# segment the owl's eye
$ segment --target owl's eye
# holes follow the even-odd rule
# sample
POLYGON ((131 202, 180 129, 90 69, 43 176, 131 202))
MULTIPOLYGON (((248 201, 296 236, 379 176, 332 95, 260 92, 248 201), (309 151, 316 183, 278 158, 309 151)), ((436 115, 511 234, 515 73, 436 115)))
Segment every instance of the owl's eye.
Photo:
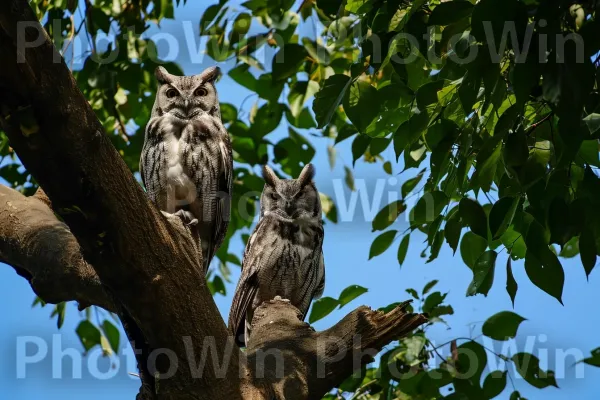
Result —
POLYGON ((271 199, 273 200, 277 200, 278 198, 277 194, 273 192, 273 193, 270 194, 271 199))
POLYGON ((166 96, 169 98, 173 98, 179 95, 176 89, 171 88, 166 91, 166 96))
POLYGON ((203 87, 197 87, 199 88, 195 89, 194 94, 196 96, 203 97, 201 96, 206 96, 208 94, 207 90, 203 87))

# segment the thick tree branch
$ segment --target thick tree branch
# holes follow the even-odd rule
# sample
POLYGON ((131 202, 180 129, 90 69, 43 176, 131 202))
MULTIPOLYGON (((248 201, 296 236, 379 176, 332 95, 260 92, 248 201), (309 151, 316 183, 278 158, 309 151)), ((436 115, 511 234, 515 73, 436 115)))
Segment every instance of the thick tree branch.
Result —
POLYGON ((116 308, 110 295, 106 291, 95 271, 83 258, 79 245, 65 224, 59 221, 51 209, 36 197, 26 197, 13 189, 0 185, 0 261, 11 264, 19 274, 27 279, 38 296, 50 303, 74 300, 84 304, 97 305, 114 312, 116 308))
MULTIPOLYGON (((149 350, 168 349, 175 354, 178 364, 176 375, 160 384, 160 397, 192 395, 196 398, 211 399, 223 396, 230 399, 239 399, 238 350, 231 354, 231 368, 222 376, 218 376, 212 365, 208 365, 201 377, 194 379, 190 367, 196 364, 184 342, 187 337, 198 355, 207 337, 213 338, 218 358, 223 358, 228 341, 226 328, 209 291, 202 270, 198 244, 187 231, 184 235, 153 206, 111 143, 64 62, 36 18, 26 0, 7 0, 0 3, 0 59, 4 60, 0 73, 0 122, 21 161, 47 194, 54 210, 63 218, 80 245, 86 261, 93 266, 102 283, 106 285, 139 328, 149 350)), ((158 372, 168 371, 171 364, 168 357, 158 357, 155 362, 158 372)))
POLYGON ((268 400, 273 398, 290 400, 321 399, 323 395, 333 389, 354 372, 370 361, 385 345, 406 335, 428 320, 423 314, 412 314, 405 311, 410 302, 405 302, 386 314, 363 306, 356 309, 331 328, 321 332, 316 332, 307 324, 300 320, 300 312, 287 301, 277 299, 265 303, 256 310, 252 325, 252 334, 248 348, 247 362, 253 376, 250 380, 260 393, 259 397, 268 400))

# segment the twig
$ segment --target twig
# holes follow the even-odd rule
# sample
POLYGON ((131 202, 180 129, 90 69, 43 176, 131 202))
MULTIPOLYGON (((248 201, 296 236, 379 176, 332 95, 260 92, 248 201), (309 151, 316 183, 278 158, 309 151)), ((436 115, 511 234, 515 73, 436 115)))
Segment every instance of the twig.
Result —
POLYGON ((536 129, 542 124, 554 116, 554 111, 551 111, 551 112, 542 118, 542 119, 535 123, 531 125, 530 126, 527 130, 526 135, 528 136, 536 129))
MULTIPOLYGON (((89 21, 90 26, 93 30, 94 24, 91 10, 93 6, 90 1, 91 0, 85 0, 85 13, 86 17, 89 21)), ((90 41, 92 46, 93 52, 93 54, 97 54, 97 50, 95 40, 87 28, 87 23, 86 25, 86 31, 88 38, 90 41)))
POLYGON ((113 106, 114 111, 118 124, 120 135, 123 140, 127 143, 129 143, 129 139, 126 132, 126 128, 120 116, 120 114, 116 105, 113 106))

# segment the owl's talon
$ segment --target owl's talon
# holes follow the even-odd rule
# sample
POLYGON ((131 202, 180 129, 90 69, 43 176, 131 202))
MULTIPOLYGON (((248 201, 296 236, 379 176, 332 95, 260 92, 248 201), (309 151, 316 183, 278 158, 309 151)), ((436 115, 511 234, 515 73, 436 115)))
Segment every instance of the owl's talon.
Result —
POLYGON ((173 214, 181 219, 183 223, 187 226, 196 226, 198 223, 198 219, 194 218, 193 214, 191 212, 183 210, 179 210, 173 214))

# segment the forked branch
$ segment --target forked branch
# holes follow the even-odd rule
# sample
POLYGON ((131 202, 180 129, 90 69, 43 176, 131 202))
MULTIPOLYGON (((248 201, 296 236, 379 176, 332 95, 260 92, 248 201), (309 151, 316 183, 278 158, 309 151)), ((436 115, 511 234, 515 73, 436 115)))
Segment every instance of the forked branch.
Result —
POLYGON ((92 266, 87 263, 82 256, 80 246, 65 223, 59 221, 51 209, 37 197, 27 197, 12 189, 0 184, 0 260, 14 267, 17 273, 27 279, 35 292, 46 302, 55 303, 74 300, 87 305, 96 305, 111 311, 117 310, 110 295, 105 291, 98 276, 92 266))
POLYGON ((406 308, 410 302, 404 302, 388 313, 372 310, 365 306, 357 308, 332 327, 324 331, 316 332, 307 324, 300 320, 300 312, 287 301, 278 299, 265 303, 256 310, 252 325, 252 332, 247 355, 247 362, 253 372, 252 384, 259 389, 264 399, 281 399, 292 400, 321 399, 323 395, 339 385, 354 372, 372 360, 383 347, 394 340, 398 340, 426 322, 427 318, 422 314, 407 313, 406 308))

